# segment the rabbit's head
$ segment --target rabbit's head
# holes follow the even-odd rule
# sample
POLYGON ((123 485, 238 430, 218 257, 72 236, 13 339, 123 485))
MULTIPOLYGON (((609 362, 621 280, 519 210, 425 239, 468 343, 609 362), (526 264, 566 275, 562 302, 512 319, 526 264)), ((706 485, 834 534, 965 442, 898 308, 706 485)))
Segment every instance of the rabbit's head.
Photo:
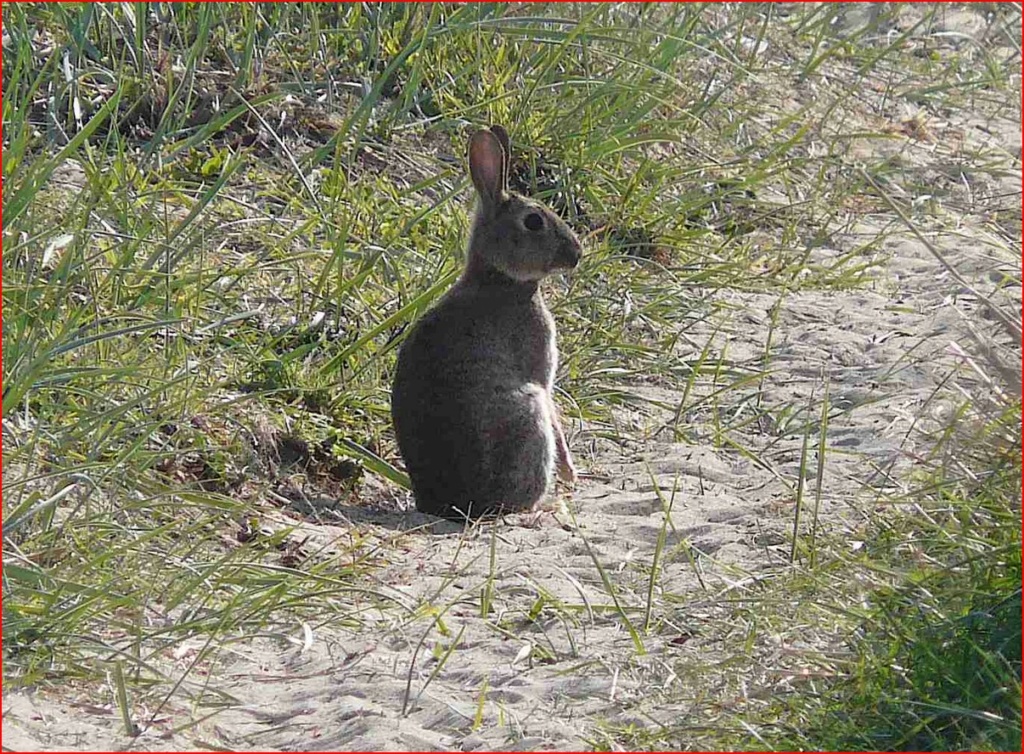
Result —
POLYGON ((579 240, 566 223, 552 211, 541 203, 507 190, 509 164, 511 158, 508 133, 501 126, 495 125, 489 130, 479 130, 470 139, 469 152, 470 174, 479 198, 469 246, 470 267, 492 268, 518 281, 537 281, 561 269, 572 269, 579 262, 582 252, 579 240))

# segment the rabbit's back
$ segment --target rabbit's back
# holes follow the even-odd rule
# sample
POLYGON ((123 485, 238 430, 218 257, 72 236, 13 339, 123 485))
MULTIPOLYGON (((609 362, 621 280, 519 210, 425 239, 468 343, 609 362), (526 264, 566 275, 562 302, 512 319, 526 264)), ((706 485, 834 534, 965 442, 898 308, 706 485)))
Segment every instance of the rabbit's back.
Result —
POLYGON ((466 513, 473 516, 498 510, 530 509, 546 491, 554 460, 552 419, 546 398, 555 367, 554 329, 552 319, 535 288, 484 283, 458 285, 416 325, 400 350, 392 397, 392 411, 399 446, 414 486, 418 509, 426 512, 457 517, 466 513))

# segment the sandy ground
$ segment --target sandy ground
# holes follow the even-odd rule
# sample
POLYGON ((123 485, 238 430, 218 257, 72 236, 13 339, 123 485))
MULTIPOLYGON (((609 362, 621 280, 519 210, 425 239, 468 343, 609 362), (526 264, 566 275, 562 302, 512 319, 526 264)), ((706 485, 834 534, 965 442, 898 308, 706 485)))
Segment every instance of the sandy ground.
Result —
MULTIPOLYGON (((4 693, 3 744, 7 750, 225 748, 242 750, 579 749, 590 746, 602 724, 699 723, 704 708, 742 691, 741 669, 724 663, 724 607, 735 593, 786 569, 802 438, 756 424, 738 439, 768 463, 758 463, 705 437, 679 443, 657 428, 672 419, 670 411, 621 416, 650 428, 652 441, 631 448, 596 440, 588 427, 575 427, 571 441, 584 477, 571 494, 563 490, 546 514, 465 529, 411 512, 353 509, 335 524, 308 529, 324 541, 348 536, 353 527, 387 549, 387 565, 376 573, 372 589, 395 595, 393 605, 365 604, 360 628, 296 627, 292 642, 266 638, 239 646, 208 678, 194 678, 190 691, 206 682, 210 694, 195 708, 177 698, 162 709, 158 724, 134 740, 124 736, 116 709, 74 703, 66 694, 4 693), (642 633, 648 571, 672 499, 655 612, 658 630, 642 637, 645 653, 640 655, 593 561, 599 561, 619 603, 642 633), (481 618, 477 601, 491 578, 494 602, 488 619, 481 618), (656 704, 653 695, 682 684, 675 706, 656 704), (458 636, 458 645, 435 675, 439 658, 458 636), (434 622, 440 610, 446 634, 434 622)), ((835 418, 830 422, 820 516, 823 529, 856 538, 872 488, 898 489, 901 473, 914 462, 914 423, 940 422, 953 403, 933 394, 957 362, 949 343, 969 344, 968 327, 994 332, 989 314, 914 236, 893 230, 894 216, 882 210, 817 252, 824 262, 881 233, 888 234, 873 283, 857 290, 796 293, 784 299, 775 332, 771 376, 765 384, 764 402, 820 409, 825 375, 835 418)), ((966 218, 957 231, 928 235, 974 287, 998 300, 1020 302, 1020 284, 1000 279, 985 229, 966 218)), ((949 125, 963 132, 966 142, 1001 157, 1011 169, 984 188, 1006 207, 1020 207, 1020 123, 965 117, 949 125)), ((730 359, 756 369, 764 350, 774 296, 722 292, 738 309, 720 338, 729 340, 730 359)), ((898 137, 853 149, 894 149, 926 171, 943 169, 931 145, 898 137)), ((674 406, 682 391, 638 385, 646 395, 674 406)), ((1004 269, 1019 282, 1019 262, 1004 269)), ((712 331, 689 333, 701 344, 712 331)))

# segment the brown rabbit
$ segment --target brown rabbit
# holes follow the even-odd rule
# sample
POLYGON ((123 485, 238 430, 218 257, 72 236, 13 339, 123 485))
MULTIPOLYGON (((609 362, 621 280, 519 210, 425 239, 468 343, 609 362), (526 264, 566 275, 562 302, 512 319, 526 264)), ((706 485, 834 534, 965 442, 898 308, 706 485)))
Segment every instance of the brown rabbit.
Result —
POLYGON ((554 321, 543 300, 538 283, 548 275, 577 266, 582 247, 571 229, 555 214, 540 203, 508 191, 509 137, 504 128, 496 125, 473 134, 469 146, 469 171, 479 199, 469 241, 467 265, 459 280, 413 328, 400 351, 392 393, 392 411, 399 447, 413 484, 417 508, 423 512, 451 518, 475 518, 485 514, 531 510, 546 493, 556 464, 561 478, 575 481, 576 473, 551 395, 558 357, 554 321))

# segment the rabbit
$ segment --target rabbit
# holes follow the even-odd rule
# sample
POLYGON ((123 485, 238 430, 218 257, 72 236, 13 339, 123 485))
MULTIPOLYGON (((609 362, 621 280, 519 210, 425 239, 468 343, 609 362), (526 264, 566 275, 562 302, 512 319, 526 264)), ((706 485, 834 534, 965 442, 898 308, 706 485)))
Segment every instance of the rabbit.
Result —
POLYGON ((576 472, 553 399, 553 383, 558 357, 554 320, 545 303, 538 283, 547 276, 576 267, 583 253, 579 239, 562 219, 540 203, 507 190, 511 151, 506 129, 495 125, 473 133, 468 146, 469 172, 478 197, 463 273, 444 296, 416 323, 400 348, 392 392, 391 410, 399 448, 411 480, 418 511, 447 518, 474 519, 484 516, 532 510, 546 493, 556 467, 560 479, 575 482, 576 472))

